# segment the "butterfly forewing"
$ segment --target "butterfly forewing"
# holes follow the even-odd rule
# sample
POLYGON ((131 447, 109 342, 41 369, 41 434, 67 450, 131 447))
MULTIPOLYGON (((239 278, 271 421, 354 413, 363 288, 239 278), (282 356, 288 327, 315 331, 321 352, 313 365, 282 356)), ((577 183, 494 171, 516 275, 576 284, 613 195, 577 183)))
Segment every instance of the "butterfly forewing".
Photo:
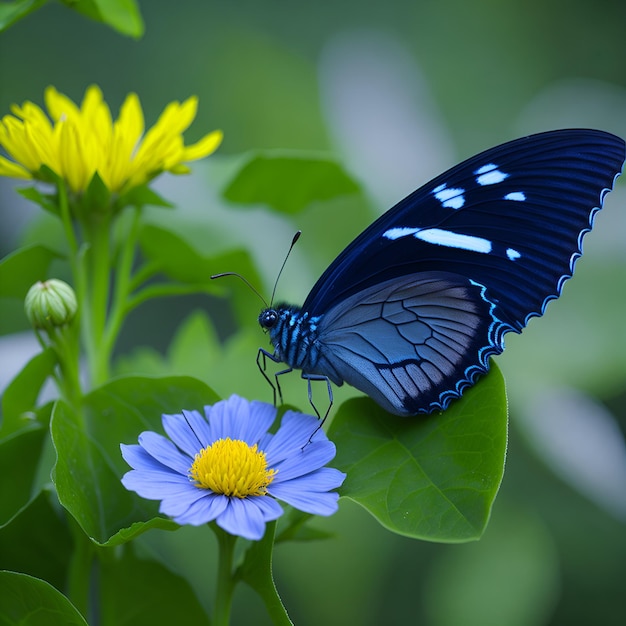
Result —
POLYGON ((591 227, 594 213, 600 208, 605 193, 611 189, 624 161, 624 141, 602 131, 573 130, 544 133, 513 141, 480 154, 451 169, 404 199, 375 222, 339 255, 312 289, 302 309, 317 315, 356 292, 389 279, 424 271, 444 271, 465 276, 484 286, 488 297, 497 305, 496 316, 514 330, 520 331, 531 316, 543 314, 547 301, 559 295, 563 282, 572 274, 575 258, 580 254, 582 237, 591 227))

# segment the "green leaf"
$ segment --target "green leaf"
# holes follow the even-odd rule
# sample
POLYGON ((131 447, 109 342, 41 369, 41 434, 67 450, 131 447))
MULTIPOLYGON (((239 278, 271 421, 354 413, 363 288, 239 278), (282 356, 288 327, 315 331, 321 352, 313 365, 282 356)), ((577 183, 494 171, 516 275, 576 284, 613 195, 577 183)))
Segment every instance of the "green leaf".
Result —
POLYGON ((178 526, 169 520, 158 516, 158 503, 145 500, 126 490, 120 482, 122 475, 130 469, 121 457, 120 443, 134 444, 142 430, 162 432, 161 417, 162 413, 177 413, 184 409, 200 409, 218 399, 210 388, 193 378, 182 377, 160 378, 129 377, 117 379, 85 396, 80 414, 61 401, 55 405, 51 425, 51 432, 57 456, 57 461, 53 477, 61 504, 73 515, 88 536, 99 544, 114 545, 123 543, 150 528, 174 529, 178 526))
POLYGON ((206 371, 205 381, 210 384, 213 377, 213 371, 219 368, 223 355, 223 350, 218 334, 206 313, 202 311, 195 311, 188 316, 179 326, 175 335, 172 339, 167 355, 167 362, 173 370, 182 374, 191 375, 198 371, 206 371))
POLYGON ((62 626, 88 626, 86 621, 66 597, 45 581, 20 573, 4 571, 0 573, 0 626, 62 626))
POLYGON ((60 0, 67 6, 96 21, 104 23, 115 29, 122 34, 138 38, 142 36, 144 32, 144 26, 139 9, 135 0, 60 0))
POLYGON ((265 204, 280 212, 293 214, 300 211, 312 203, 327 200, 340 196, 358 192, 361 188, 346 172, 340 165, 331 159, 295 153, 288 153, 276 151, 253 155, 230 182, 223 192, 225 198, 235 203, 256 205, 265 204))
POLYGON ((164 274, 172 279, 187 283, 205 284, 209 283, 211 274, 217 271, 212 260, 202 255, 181 237, 169 230, 148 224, 143 226, 140 235, 140 245, 143 253, 148 260, 156 263, 164 274))
POLYGON ((329 436, 337 445, 337 455, 332 464, 348 474, 340 493, 363 506, 386 528, 399 534, 430 541, 461 542, 479 538, 484 530, 503 475, 507 437, 507 406, 503 377, 492 363, 490 373, 441 414, 403 418, 387 413, 367 398, 350 400, 341 406, 329 430, 329 436))
POLYGON ((97 170, 93 175, 85 192, 78 200, 78 214, 86 216, 90 216, 95 213, 106 213, 110 210, 109 206, 111 199, 111 193, 109 189, 103 181, 97 170))
POLYGON ((118 211, 127 206, 135 206, 139 208, 146 206, 153 206, 165 208, 172 208, 175 206, 166 200, 146 184, 133 187, 127 192, 120 196, 115 203, 115 207, 118 211))
POLYGON ((46 279, 48 268, 53 259, 59 258, 59 254, 44 246, 36 244, 21 248, 6 256, 0 262, 0 297, 11 297, 24 299, 28 290, 35 282, 46 279))
POLYGON ((322 530, 311 527, 306 523, 315 517, 310 514, 305 513, 293 508, 289 508, 286 513, 278 521, 278 531, 276 535, 275 543, 286 541, 315 541, 332 538, 333 534, 322 530))
POLYGON ((53 215, 58 216, 60 212, 55 196, 47 194, 44 194, 35 187, 30 187, 26 188, 21 188, 17 190, 20 195, 29 200, 37 204, 42 208, 53 215))
MULTIPOLYGON (((2 558, 2 569, 20 571, 45 580, 60 589, 65 588, 72 551, 73 542, 65 519, 59 513, 55 494, 47 490, 41 492, 6 525, 0 531, 0 554, 2 558)), ((0 616, 5 605, 0 599, 0 616)), ((4 586, 0 582, 0 590, 4 586)), ((3 496, 7 492, 3 490, 3 496)))
POLYGON ((256 299, 258 309, 258 297, 247 287, 235 279, 210 280, 211 275, 222 272, 226 267, 229 272, 239 273, 253 284, 261 283, 257 271, 248 252, 239 250, 223 252, 218 254, 204 255, 191 245, 181 236, 167 229, 149 224, 143 227, 140 236, 140 244, 142 252, 146 258, 157 266, 161 272, 171 279, 185 284, 198 285, 198 291, 221 294, 232 293, 236 312, 241 323, 250 322, 250 304, 252 298, 256 299))
POLYGON ((12 2, 3 2, 0 6, 0 31, 5 30, 10 26, 30 13, 38 9, 45 4, 48 0, 15 0, 12 2))
POLYGON ((131 551, 125 550, 122 558, 108 559, 101 564, 101 601, 103 626, 116 626, 120 624, 131 624, 135 626, 154 626, 160 624, 192 624, 200 626, 208 626, 209 621, 193 590, 187 581, 157 562, 140 560, 133 555, 131 551))
POLYGON ((41 389, 46 380, 51 376, 57 363, 57 357, 55 351, 49 347, 33 357, 9 384, 2 395, 2 424, 0 428, 0 437, 4 437, 32 422, 32 415, 24 415, 35 407, 41 389))
MULTIPOLYGON (((7 523, 18 514, 21 509, 27 505, 33 496, 33 484, 37 475, 38 463, 48 431, 36 423, 30 427, 3 439, 0 442, 0 491, 3 495, 0 499, 0 528, 7 523)), ((3 562, 2 566, 7 567, 3 562)))

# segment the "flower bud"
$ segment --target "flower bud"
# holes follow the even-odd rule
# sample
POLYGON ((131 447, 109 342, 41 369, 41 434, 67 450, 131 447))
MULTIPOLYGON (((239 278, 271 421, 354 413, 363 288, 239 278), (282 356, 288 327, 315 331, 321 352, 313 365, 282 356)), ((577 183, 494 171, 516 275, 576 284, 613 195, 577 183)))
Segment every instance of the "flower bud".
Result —
POLYGON ((51 279, 43 282, 39 281, 30 288, 25 298, 25 311, 28 318, 34 328, 48 330, 68 324, 75 316, 78 308, 76 296, 72 288, 66 282, 56 279, 51 279))

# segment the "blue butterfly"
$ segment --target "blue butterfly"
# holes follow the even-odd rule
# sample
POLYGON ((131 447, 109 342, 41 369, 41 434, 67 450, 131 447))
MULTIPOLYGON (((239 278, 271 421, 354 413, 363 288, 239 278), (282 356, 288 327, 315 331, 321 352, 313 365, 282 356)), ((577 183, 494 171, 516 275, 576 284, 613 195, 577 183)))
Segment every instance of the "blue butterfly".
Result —
POLYGON ((289 367, 275 375, 279 391, 278 375, 298 368, 309 381, 326 380, 332 404, 331 382, 339 386, 345 382, 362 391, 390 413, 405 416, 443 410, 489 368, 489 358, 502 352, 506 332, 521 332, 531 317, 543 315, 549 301, 558 298, 582 251, 582 238, 592 227, 594 216, 622 170, 625 157, 625 141, 608 133, 595 130, 558 130, 521 138, 480 153, 444 173, 403 199, 378 219, 342 251, 313 287, 302 307, 281 304, 264 309, 257 320, 269 334, 274 353, 259 349, 259 363, 267 357, 289 367))

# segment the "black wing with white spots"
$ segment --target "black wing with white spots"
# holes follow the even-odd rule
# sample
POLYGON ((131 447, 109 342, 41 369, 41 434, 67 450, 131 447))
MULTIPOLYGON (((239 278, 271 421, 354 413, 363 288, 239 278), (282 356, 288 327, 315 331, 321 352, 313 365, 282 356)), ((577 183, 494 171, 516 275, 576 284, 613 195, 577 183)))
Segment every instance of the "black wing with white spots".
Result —
POLYGON ((591 229, 594 216, 624 165, 624 140, 608 133, 592 130, 561 130, 533 135, 507 143, 477 155, 446 172, 405 198, 376 221, 349 245, 330 266, 315 285, 302 308, 314 315, 327 310, 353 293, 389 279, 424 271, 443 271, 462 275, 485 287, 487 297, 496 304, 496 316, 515 330, 520 332, 531 316, 542 314, 548 301, 559 296, 564 281, 572 275, 574 264, 581 252, 583 235, 591 229))

